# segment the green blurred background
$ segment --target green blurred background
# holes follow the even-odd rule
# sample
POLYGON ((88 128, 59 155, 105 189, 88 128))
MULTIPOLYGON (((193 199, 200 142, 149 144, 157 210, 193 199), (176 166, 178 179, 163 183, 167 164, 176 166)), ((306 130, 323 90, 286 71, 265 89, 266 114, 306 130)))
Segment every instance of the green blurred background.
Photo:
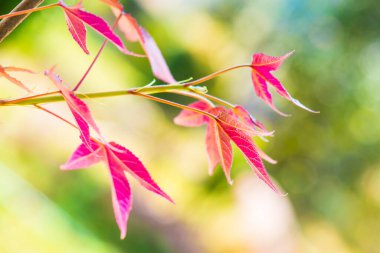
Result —
MULTIPOLYGON (((178 127, 171 122, 178 110, 130 96, 88 101, 105 136, 124 145, 140 157, 160 186, 177 202, 173 205, 146 191, 133 181, 134 204, 125 241, 120 240, 112 209, 109 183, 106 167, 99 165, 87 170, 63 172, 58 169, 79 143, 78 133, 63 123, 40 111, 27 107, 0 108, 0 252, 186 252, 286 253, 343 252, 379 252, 380 226, 380 97, 377 93, 380 86, 380 5, 378 1, 330 0, 311 1, 297 0, 193 0, 127 0, 124 5, 154 37, 162 50, 174 75, 178 80, 202 76, 225 67, 248 62, 253 52, 262 52, 278 56, 294 49, 295 53, 276 74, 292 95, 313 109, 320 110, 321 114, 310 114, 275 95, 275 102, 281 110, 293 114, 288 119, 277 115, 254 95, 248 71, 242 69, 208 82, 210 93, 247 107, 257 118, 276 131, 276 136, 260 146, 271 156, 279 161, 277 165, 266 164, 268 171, 288 195, 280 198, 257 179, 236 148, 233 169, 234 185, 229 187, 219 167, 214 176, 208 177, 203 128, 189 129, 178 127)), ((37 91, 44 92, 54 90, 41 72, 55 64, 64 81, 72 86, 78 81, 102 42, 102 37, 89 30, 88 42, 91 55, 87 57, 71 38, 60 10, 52 9, 31 16, 0 45, 0 65, 26 67, 40 73, 32 76, 21 74, 16 76, 29 84, 37 91)), ((109 44, 80 91, 116 90, 147 84, 153 79, 147 60, 122 55, 109 44)), ((113 22, 112 14, 107 7, 97 1, 85 1, 85 8, 113 22)), ((2 99, 25 95, 1 78, 2 99)), ((8 13, 19 1, 0 2, 0 13, 8 13)), ((54 104, 47 107, 69 117, 65 104, 54 104)), ((138 44, 126 44, 131 50, 142 52, 138 44)), ((163 96, 184 103, 191 102, 168 95, 163 96)))

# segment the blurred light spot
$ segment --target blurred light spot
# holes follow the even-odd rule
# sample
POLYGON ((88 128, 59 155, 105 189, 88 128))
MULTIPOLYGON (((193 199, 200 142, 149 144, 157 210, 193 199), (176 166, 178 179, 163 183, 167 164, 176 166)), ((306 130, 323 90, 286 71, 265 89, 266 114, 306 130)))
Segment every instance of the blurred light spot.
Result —
POLYGON ((361 186, 364 192, 370 200, 371 202, 376 204, 379 208, 380 206, 380 193, 379 195, 380 189, 380 164, 378 164, 369 169, 367 169, 361 179, 361 186))
POLYGON ((251 248, 254 252, 265 253, 293 253, 298 240, 297 235, 296 222, 292 208, 287 197, 281 197, 275 193, 254 175, 250 176, 245 175, 245 177, 238 181, 236 185, 237 209, 236 219, 241 229, 234 232, 239 234, 251 248))

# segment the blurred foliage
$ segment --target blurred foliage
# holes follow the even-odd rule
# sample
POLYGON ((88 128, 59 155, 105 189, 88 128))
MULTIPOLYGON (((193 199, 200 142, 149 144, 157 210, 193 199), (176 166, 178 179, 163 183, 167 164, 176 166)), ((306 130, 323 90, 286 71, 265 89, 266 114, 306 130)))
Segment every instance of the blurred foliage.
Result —
MULTIPOLYGON (((248 62, 253 52, 264 52, 271 55, 281 55, 295 48, 295 53, 276 74, 292 94, 306 105, 321 112, 317 115, 306 112, 275 96, 275 101, 279 108, 293 115, 288 118, 279 117, 254 96, 247 70, 230 73, 207 83, 211 93, 248 107, 254 115, 277 133, 268 143, 260 142, 261 147, 278 161, 278 165, 267 165, 269 172, 288 194, 284 199, 270 192, 254 176, 236 149, 233 170, 234 186, 228 186, 220 168, 212 178, 208 176, 204 142, 204 129, 184 129, 172 124, 172 118, 179 110, 131 97, 98 100, 89 102, 105 135, 123 144, 135 152, 147 166, 156 180, 177 202, 174 206, 145 191, 137 184, 133 184, 134 204, 126 240, 120 241, 113 217, 108 177, 104 167, 100 165, 88 170, 63 172, 58 169, 79 142, 77 134, 62 123, 41 112, 28 108, 1 108, 0 169, 0 252, 250 252, 378 252, 378 236, 380 232, 380 120, 379 97, 380 35, 380 6, 377 0, 329 0, 313 1, 291 0, 202 0, 139 0, 123 1, 126 7, 154 37, 162 50, 175 77, 179 79, 202 76, 227 66, 248 62)), ((11 65, 29 68, 41 72, 56 63, 64 81, 71 85, 79 80, 103 40, 94 32, 89 32, 90 56, 86 56, 72 40, 66 28, 63 16, 57 8, 33 14, 0 45, 0 65, 11 65)), ((83 86, 83 91, 111 90, 147 84, 153 79, 147 60, 122 56, 113 46, 108 46, 83 86)), ((112 22, 112 13, 98 1, 84 1, 85 7, 112 22)), ((41 75, 31 78, 19 75, 41 91, 50 90, 41 75)), ((24 95, 1 79, 3 97, 24 95)), ((0 13, 8 13, 18 1, 0 1, 0 13)), ((51 105, 52 110, 69 115, 63 105, 51 105)), ((138 45, 127 44, 132 50, 139 51, 138 45)), ((191 101, 162 95, 184 103, 191 101)))

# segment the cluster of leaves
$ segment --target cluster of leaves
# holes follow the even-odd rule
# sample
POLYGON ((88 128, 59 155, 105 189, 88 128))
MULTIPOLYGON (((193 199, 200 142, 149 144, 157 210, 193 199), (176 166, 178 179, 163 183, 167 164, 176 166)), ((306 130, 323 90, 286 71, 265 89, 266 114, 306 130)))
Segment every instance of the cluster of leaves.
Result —
MULTIPOLYGON (((174 92, 197 98, 197 101, 187 106, 145 94, 142 88, 132 90, 129 94, 138 95, 153 100, 175 106, 183 109, 174 120, 176 124, 189 127, 207 125, 206 134, 206 147, 209 160, 209 174, 213 173, 219 163, 222 167, 228 182, 233 183, 230 174, 233 157, 231 142, 235 143, 244 155, 248 164, 261 180, 276 192, 280 192, 267 173, 262 160, 274 163, 276 162, 268 156, 256 146, 253 137, 265 138, 274 134, 265 128, 263 124, 252 117, 248 111, 239 105, 235 105, 208 94, 204 89, 195 89, 197 85, 217 76, 222 73, 240 67, 248 67, 251 71, 251 77, 256 94, 278 113, 285 115, 274 106, 268 85, 272 85, 278 94, 304 109, 311 110, 302 105, 299 101, 291 97, 280 82, 271 73, 279 68, 285 59, 293 53, 291 52, 280 57, 273 57, 261 53, 253 55, 251 64, 234 67, 224 70, 192 82, 177 82, 170 71, 156 43, 146 30, 140 26, 130 14, 124 12, 123 6, 116 0, 100 0, 110 7, 116 18, 113 29, 101 18, 84 10, 80 2, 76 5, 71 7, 60 1, 54 4, 29 10, 29 12, 46 9, 53 7, 60 7, 64 12, 69 31, 74 39, 87 55, 89 53, 86 43, 86 24, 105 38, 105 42, 95 58, 93 64, 107 42, 113 43, 122 53, 132 56, 147 57, 150 62, 154 76, 166 83, 165 90, 156 92, 174 92), (117 25, 127 41, 138 41, 144 50, 146 55, 140 55, 129 51, 114 30, 117 25)), ((89 107, 75 92, 80 86, 84 78, 91 68, 90 66, 83 78, 74 88, 70 89, 55 72, 54 68, 47 70, 45 74, 57 88, 57 94, 65 101, 75 120, 75 124, 68 121, 41 106, 51 93, 33 95, 14 100, 2 101, 3 105, 17 105, 21 103, 33 105, 58 117, 78 129, 80 134, 81 143, 66 163, 60 167, 64 170, 71 170, 88 167, 99 162, 104 162, 108 169, 111 177, 112 199, 115 217, 121 233, 121 238, 125 238, 127 223, 132 204, 131 190, 125 172, 131 175, 139 181, 143 187, 173 202, 171 198, 156 184, 143 164, 131 151, 114 142, 107 141, 100 130, 91 114, 89 107)), ((34 72, 21 68, 0 66, 0 75, 32 94, 32 91, 25 84, 11 76, 9 72, 15 71, 34 72)), ((5 18, 9 16, 4 15, 0 18, 5 18)))

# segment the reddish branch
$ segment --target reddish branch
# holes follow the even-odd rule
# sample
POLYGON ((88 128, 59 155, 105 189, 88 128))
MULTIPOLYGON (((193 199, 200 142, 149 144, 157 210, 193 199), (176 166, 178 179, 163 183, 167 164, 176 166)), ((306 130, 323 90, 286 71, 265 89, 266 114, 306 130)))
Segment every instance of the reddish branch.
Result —
MULTIPOLYGON (((29 15, 27 14, 23 15, 17 16, 3 19, 0 23, 0 43, 15 29, 16 29, 19 24, 29 15)), ((44 0, 23 0, 11 11, 13 12, 30 9, 34 8, 40 5, 44 0)))

